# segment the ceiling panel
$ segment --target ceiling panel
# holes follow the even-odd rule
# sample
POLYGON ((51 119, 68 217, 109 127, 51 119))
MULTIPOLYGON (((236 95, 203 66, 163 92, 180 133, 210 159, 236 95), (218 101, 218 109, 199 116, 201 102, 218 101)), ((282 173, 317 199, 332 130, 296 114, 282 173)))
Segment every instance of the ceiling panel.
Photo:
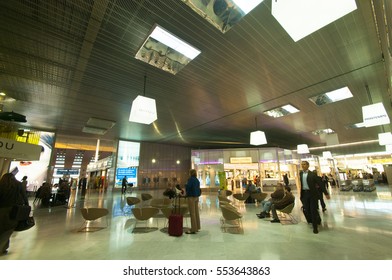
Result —
MULTIPOLYGON (((121 139, 179 144, 198 148, 249 147, 249 134, 257 127, 266 133, 269 146, 295 149, 297 144, 305 142, 311 147, 325 146, 325 140, 313 135, 312 131, 330 127, 338 133, 340 144, 377 139, 377 133, 392 131, 390 125, 369 128, 347 129, 347 125, 363 121, 361 106, 383 101, 390 118, 391 106, 390 90, 391 76, 391 6, 390 1, 357 1, 358 9, 297 42, 293 41, 271 14, 271 0, 266 0, 247 15, 236 25, 224 34, 202 18, 180 0, 156 0, 54 1, 16 0, 0 2, 0 14, 2 21, 0 28, 0 89, 16 100, 3 102, 3 111, 13 111, 26 115, 28 122, 22 126, 58 132, 58 141, 69 134, 94 142, 98 138, 109 141, 121 139), (175 76, 133 58, 154 24, 158 24, 200 50, 201 54, 175 76), (149 126, 128 122, 132 99, 141 94, 156 99, 158 120, 149 126), (309 101, 309 97, 348 85, 353 94, 353 98, 319 107, 309 101), (117 123, 103 135, 83 134, 82 129, 90 118, 110 120, 117 123), (276 119, 263 115, 265 111, 288 103, 300 108, 300 112, 276 119), (145 89, 143 76, 147 76, 145 89)), ((376 144, 363 146, 354 145, 334 150, 336 154, 383 148, 376 144)))

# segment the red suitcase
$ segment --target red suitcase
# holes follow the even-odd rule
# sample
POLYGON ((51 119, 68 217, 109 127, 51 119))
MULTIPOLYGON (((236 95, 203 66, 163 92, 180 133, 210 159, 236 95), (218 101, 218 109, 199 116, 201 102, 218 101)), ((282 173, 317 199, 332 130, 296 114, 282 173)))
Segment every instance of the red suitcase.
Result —
POLYGON ((170 236, 182 236, 183 232, 183 215, 180 214, 180 207, 179 203, 180 199, 178 198, 175 198, 175 204, 173 213, 169 216, 169 221, 168 232, 170 236), (176 200, 178 199, 178 207, 177 209, 176 200))

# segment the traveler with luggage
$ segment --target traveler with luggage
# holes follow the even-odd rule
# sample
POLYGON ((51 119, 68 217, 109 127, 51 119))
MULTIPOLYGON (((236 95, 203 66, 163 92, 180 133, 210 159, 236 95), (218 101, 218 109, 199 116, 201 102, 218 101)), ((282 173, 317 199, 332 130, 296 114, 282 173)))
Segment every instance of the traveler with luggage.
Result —
POLYGON ((197 173, 195 169, 191 169, 189 173, 191 175, 190 176, 186 185, 186 196, 187 198, 190 215, 191 221, 191 228, 190 230, 185 233, 187 234, 194 234, 198 231, 200 230, 200 226, 199 203, 199 197, 201 194, 200 183, 196 176, 197 176, 197 173))

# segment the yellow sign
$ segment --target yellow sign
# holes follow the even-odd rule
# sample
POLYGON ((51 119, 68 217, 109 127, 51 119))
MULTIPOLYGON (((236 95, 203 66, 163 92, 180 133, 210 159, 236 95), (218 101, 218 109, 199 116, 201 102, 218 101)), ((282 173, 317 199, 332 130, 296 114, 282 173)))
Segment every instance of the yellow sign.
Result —
POLYGON ((231 157, 230 159, 230 163, 237 164, 248 163, 252 163, 252 158, 250 157, 231 157))

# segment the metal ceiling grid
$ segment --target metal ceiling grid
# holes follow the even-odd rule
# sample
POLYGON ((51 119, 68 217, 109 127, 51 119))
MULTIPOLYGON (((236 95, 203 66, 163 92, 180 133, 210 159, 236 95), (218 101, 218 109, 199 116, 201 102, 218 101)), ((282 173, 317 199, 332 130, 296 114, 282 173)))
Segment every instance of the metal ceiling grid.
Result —
MULTIPOLYGON (((383 102, 390 113, 390 50, 391 4, 386 1, 357 1, 358 9, 331 24, 295 43, 287 34, 271 14, 271 0, 266 0, 226 33, 222 33, 179 0, 160 1, 156 0, 50 1, 20 0, 0 2, 0 13, 2 20, 0 43, 1 70, 0 87, 18 101, 13 103, 7 102, 3 109, 25 114, 28 121, 27 126, 58 131, 58 135, 81 135, 94 142, 94 135, 83 134, 81 130, 89 118, 111 119, 117 124, 102 137, 109 140, 122 139, 180 144, 195 147, 249 147, 249 133, 255 128, 254 118, 258 117, 259 128, 266 132, 268 144, 293 149, 300 141, 308 140, 310 145, 321 146, 325 144, 321 138, 310 133, 315 130, 330 127, 337 132, 341 143, 375 139, 380 131, 390 131, 390 126, 346 130, 346 125, 362 121, 361 106, 370 104, 366 85, 371 93, 371 102, 383 102), (137 60, 133 57, 156 22, 202 51, 198 57, 174 76, 137 60), (146 96, 156 99, 159 119, 149 126, 127 122, 132 99, 143 92, 143 75, 147 75, 146 96), (322 107, 315 106, 308 98, 317 94, 348 85, 355 97, 322 107), (277 119, 265 116, 262 112, 288 103, 300 109, 299 113, 277 119)), ((372 149, 381 150, 377 143, 372 149)), ((356 146, 351 151, 363 149, 356 146)))

